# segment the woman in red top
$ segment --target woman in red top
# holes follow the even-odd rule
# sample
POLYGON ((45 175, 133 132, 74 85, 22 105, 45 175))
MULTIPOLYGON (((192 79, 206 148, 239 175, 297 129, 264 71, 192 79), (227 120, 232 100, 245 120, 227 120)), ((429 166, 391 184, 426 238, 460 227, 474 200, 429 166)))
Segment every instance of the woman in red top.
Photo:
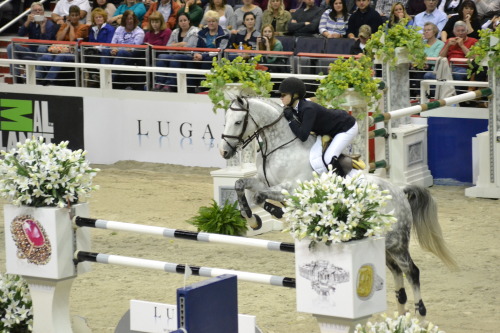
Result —
POLYGON ((148 30, 145 35, 144 42, 145 44, 162 46, 166 46, 170 37, 172 30, 167 27, 162 14, 158 12, 154 12, 149 16, 148 21, 148 30))

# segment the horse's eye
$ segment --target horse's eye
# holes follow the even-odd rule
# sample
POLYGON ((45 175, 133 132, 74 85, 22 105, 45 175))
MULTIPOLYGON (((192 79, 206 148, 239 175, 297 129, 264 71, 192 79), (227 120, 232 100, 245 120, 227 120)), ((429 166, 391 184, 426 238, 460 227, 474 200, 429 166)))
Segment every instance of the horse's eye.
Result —
POLYGON ((242 121, 239 121, 235 122, 235 125, 241 125, 242 123, 242 121))

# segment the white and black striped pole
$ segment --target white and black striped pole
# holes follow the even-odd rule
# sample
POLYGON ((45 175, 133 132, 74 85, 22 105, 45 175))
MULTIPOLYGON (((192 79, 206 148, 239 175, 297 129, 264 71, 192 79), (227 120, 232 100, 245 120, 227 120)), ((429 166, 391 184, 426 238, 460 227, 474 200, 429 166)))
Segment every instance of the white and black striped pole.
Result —
POLYGON ((125 231, 153 235, 157 235, 169 238, 175 238, 205 242, 228 244, 253 247, 276 251, 291 252, 295 252, 295 246, 291 243, 280 242, 243 237, 190 231, 145 225, 97 219, 87 218, 75 216, 73 220, 76 225, 80 227, 86 227, 104 229, 116 231, 125 231))
MULTIPOLYGON (((112 264, 130 267, 152 269, 172 273, 185 274, 186 265, 160 261, 123 256, 83 251, 75 251, 75 260, 78 262, 91 262, 107 264, 112 264)), ((262 284, 295 288, 295 278, 294 278, 240 271, 216 268, 193 266, 189 265, 193 275, 208 277, 214 277, 225 274, 232 274, 237 276, 238 280, 243 281, 258 283, 262 284)))

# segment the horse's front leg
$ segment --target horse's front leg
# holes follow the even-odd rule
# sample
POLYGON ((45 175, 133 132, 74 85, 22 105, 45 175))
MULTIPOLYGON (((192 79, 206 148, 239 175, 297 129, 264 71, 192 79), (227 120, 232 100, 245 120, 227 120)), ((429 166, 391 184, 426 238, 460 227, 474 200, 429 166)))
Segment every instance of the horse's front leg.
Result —
POLYGON ((283 217, 283 211, 281 207, 274 204, 270 202, 266 202, 266 200, 271 200, 279 202, 283 202, 284 200, 283 190, 290 192, 292 189, 292 182, 287 182, 274 186, 265 188, 260 191, 256 191, 254 197, 254 202, 259 205, 263 205, 264 209, 268 212, 273 216, 279 219, 283 217))
POLYGON ((259 216, 253 214, 245 194, 245 189, 253 192, 259 189, 263 189, 264 185, 256 178, 240 178, 235 183, 235 188, 241 213, 241 215, 247 219, 247 222, 252 229, 257 230, 262 226, 262 222, 259 216))

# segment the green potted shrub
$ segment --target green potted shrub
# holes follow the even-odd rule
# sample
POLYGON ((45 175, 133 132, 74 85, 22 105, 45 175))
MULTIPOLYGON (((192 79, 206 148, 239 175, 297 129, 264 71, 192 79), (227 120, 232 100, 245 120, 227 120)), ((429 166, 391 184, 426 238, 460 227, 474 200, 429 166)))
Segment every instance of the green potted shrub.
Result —
POLYGON ((487 29, 479 30, 480 39, 470 48, 469 52, 466 56, 468 59, 469 68, 468 72, 469 76, 472 74, 474 67, 474 62, 478 67, 477 72, 483 71, 485 65, 491 68, 495 68, 496 75, 500 75, 500 28, 493 31, 487 29))
POLYGON ((199 231, 229 235, 244 235, 247 230, 247 224, 246 219, 242 217, 240 211, 237 207, 237 200, 231 205, 227 200, 223 206, 219 206, 216 201, 213 200, 212 206, 204 206, 199 208, 198 213, 199 214, 188 220, 188 222, 198 228, 199 231))
MULTIPOLYGON (((368 56, 363 56, 358 59, 351 57, 347 59, 339 59, 329 65, 329 70, 328 75, 321 79, 318 88, 315 93, 318 103, 329 108, 341 108, 345 104, 348 97, 345 92, 354 92, 358 93, 360 98, 365 102, 368 107, 378 106, 378 101, 382 96, 379 90, 381 80, 373 76, 373 64, 371 60, 368 56)), ((365 115, 357 115, 361 118, 365 115)))
POLYGON ((425 45, 422 35, 418 32, 421 28, 412 26, 407 26, 407 20, 403 19, 400 23, 393 25, 390 29, 387 22, 381 26, 378 31, 374 33, 368 41, 365 49, 370 57, 374 57, 382 62, 387 62, 391 68, 395 67, 401 59, 407 57, 408 61, 416 68, 423 69, 426 62, 425 45))
POLYGON ((219 109, 227 110, 231 101, 226 97, 225 93, 226 85, 228 84, 241 83, 241 90, 251 90, 257 95, 265 97, 269 97, 273 86, 271 79, 271 75, 267 72, 259 69, 260 67, 259 63, 261 54, 246 61, 243 57, 239 56, 231 61, 223 57, 219 62, 214 58, 211 70, 206 75, 206 79, 202 82, 201 86, 210 88, 208 95, 213 104, 213 111, 215 112, 219 109))

